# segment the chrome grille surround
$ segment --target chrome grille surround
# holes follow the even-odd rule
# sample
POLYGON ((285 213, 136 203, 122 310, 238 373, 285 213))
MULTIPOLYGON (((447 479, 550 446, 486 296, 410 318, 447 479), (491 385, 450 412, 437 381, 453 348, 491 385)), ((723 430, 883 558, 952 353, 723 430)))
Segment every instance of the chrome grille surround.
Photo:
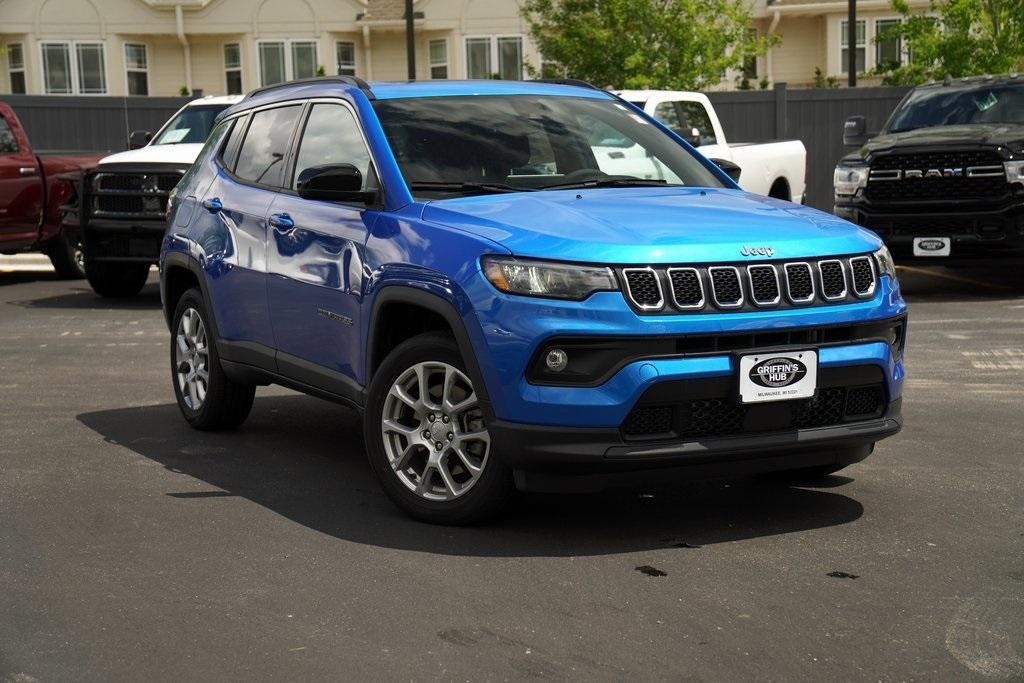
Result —
POLYGON ((708 272, 711 280, 711 287, 712 297, 716 306, 723 309, 731 309, 743 307, 744 301, 744 296, 742 282, 738 268, 734 266, 713 266, 708 268, 708 272), (731 273, 735 280, 738 297, 733 301, 722 301, 719 296, 720 285, 715 283, 715 272, 731 273))
POLYGON ((672 296, 672 301, 676 308, 683 310, 696 310, 704 307, 706 303, 706 295, 703 277, 698 269, 693 267, 671 267, 666 270, 669 279, 670 289, 672 296), (692 273, 695 278, 700 294, 700 298, 698 302, 692 303, 681 303, 677 295, 676 279, 672 276, 677 273, 681 275, 685 273, 688 274, 692 273))
POLYGON ((875 292, 877 285, 877 277, 874 266, 874 259, 869 256, 858 256, 850 259, 850 271, 852 288, 855 295, 860 298, 870 298, 875 292), (867 264, 867 270, 870 280, 867 287, 860 287, 858 284, 858 266, 863 273, 863 266, 860 264, 867 264))
POLYGON ((817 295, 815 282, 814 273, 810 263, 806 262, 792 262, 784 264, 784 267, 787 297, 790 302, 794 304, 804 304, 813 302, 817 295), (790 272, 791 269, 804 269, 810 286, 810 292, 808 296, 802 297, 794 297, 792 283, 793 277, 790 272))
POLYGON ((781 302, 781 286, 777 269, 774 264, 754 264, 747 266, 747 272, 750 284, 751 300, 755 305, 763 307, 775 306, 781 302), (769 272, 774 281, 774 296, 765 299, 759 298, 758 286, 755 280, 755 272, 760 273, 769 272))
POLYGON ((638 308, 645 311, 660 310, 664 305, 664 294, 659 273, 650 267, 643 267, 641 268, 624 268, 622 271, 624 277, 625 291, 630 301, 638 308), (630 277, 631 274, 647 274, 649 273, 657 289, 658 297, 657 303, 641 303, 634 294, 635 285, 630 277))
POLYGON ((837 259, 827 259, 818 262, 818 270, 821 283, 821 296, 828 301, 838 301, 846 298, 848 290, 846 270, 841 260, 837 259), (842 281, 842 290, 837 293, 829 294, 829 287, 826 278, 825 268, 833 264, 838 266, 842 281))

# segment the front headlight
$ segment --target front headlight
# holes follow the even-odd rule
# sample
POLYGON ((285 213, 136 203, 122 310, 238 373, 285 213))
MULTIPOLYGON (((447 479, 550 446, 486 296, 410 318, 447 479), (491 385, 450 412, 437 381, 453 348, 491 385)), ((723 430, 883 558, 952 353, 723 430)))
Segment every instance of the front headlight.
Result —
POLYGON ((835 168, 834 175, 834 191, 836 197, 854 196, 862 189, 866 186, 868 175, 868 167, 865 165, 854 165, 841 163, 835 168))
POLYGON ((894 262, 890 252, 887 247, 883 245, 880 249, 875 252, 874 256, 878 269, 880 275, 887 275, 896 280, 896 271, 894 262))
POLYGON ((560 299, 583 300, 595 291, 618 290, 614 274, 610 268, 492 256, 482 258, 484 276, 499 290, 507 293, 560 299))
POLYGON ((1024 184, 1024 160, 1019 160, 1017 161, 1012 161, 1004 162, 1005 171, 1008 182, 1024 184))

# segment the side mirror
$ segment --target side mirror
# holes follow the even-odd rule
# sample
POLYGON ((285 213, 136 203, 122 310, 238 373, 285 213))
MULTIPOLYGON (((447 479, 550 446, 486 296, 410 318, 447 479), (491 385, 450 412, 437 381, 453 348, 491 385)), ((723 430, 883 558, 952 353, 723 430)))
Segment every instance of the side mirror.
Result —
POLYGON ((722 170, 733 180, 738 183, 740 179, 742 168, 736 164, 730 161, 716 158, 710 160, 714 163, 722 170))
POLYGON ((130 132, 129 141, 129 149, 138 149, 147 145, 152 138, 152 134, 150 131, 142 130, 138 130, 130 132))
POLYGON ((376 199, 376 193, 362 191, 363 179, 361 172, 353 164, 330 164, 306 168, 299 175, 296 186, 299 196, 306 199, 371 203, 376 199))
POLYGON ((843 137, 843 145, 851 147, 859 147, 863 145, 868 141, 868 137, 866 127, 866 120, 864 116, 852 116, 847 119, 844 124, 843 137))

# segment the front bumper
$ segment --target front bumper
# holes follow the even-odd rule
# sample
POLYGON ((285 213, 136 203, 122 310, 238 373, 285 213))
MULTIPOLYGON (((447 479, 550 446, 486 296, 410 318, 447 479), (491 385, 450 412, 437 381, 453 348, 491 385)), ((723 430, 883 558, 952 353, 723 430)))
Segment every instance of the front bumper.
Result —
POLYGON ((897 399, 888 405, 884 415, 875 419, 845 424, 775 433, 753 433, 710 439, 641 444, 624 443, 617 429, 571 429, 523 425, 498 421, 488 427, 499 456, 515 470, 517 486, 525 491, 597 491, 612 485, 642 481, 664 481, 666 477, 691 478, 743 475, 820 466, 842 466, 861 461, 871 453, 876 442, 898 433, 902 429, 901 400, 897 399))

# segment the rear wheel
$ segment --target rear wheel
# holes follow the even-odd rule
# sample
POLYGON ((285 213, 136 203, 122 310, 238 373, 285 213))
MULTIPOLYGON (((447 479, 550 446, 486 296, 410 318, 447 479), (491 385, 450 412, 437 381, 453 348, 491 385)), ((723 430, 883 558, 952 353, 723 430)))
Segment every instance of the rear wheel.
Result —
POLYGON ((215 430, 236 428, 249 416, 254 399, 255 386, 234 381, 227 376, 221 366, 215 343, 210 333, 209 320, 200 291, 194 288, 187 291, 178 302, 173 320, 170 353, 172 382, 179 409, 192 427, 201 430, 215 430))
POLYGON ((57 274, 60 279, 80 279, 85 277, 84 257, 80 241, 77 237, 72 238, 63 229, 54 240, 48 245, 45 253, 49 258, 57 274))
POLYGON ((124 262, 92 261, 86 257, 84 264, 85 275, 94 291, 102 297, 113 298, 121 298, 133 296, 139 293, 145 284, 149 274, 150 264, 146 263, 124 262))
POLYGON ((448 334, 428 333, 413 338, 400 345, 389 354, 373 378, 368 396, 364 433, 370 463, 388 496, 410 515, 423 521, 442 524, 466 524, 482 520, 498 512, 513 492, 512 473, 495 455, 475 388, 454 340, 448 334))

